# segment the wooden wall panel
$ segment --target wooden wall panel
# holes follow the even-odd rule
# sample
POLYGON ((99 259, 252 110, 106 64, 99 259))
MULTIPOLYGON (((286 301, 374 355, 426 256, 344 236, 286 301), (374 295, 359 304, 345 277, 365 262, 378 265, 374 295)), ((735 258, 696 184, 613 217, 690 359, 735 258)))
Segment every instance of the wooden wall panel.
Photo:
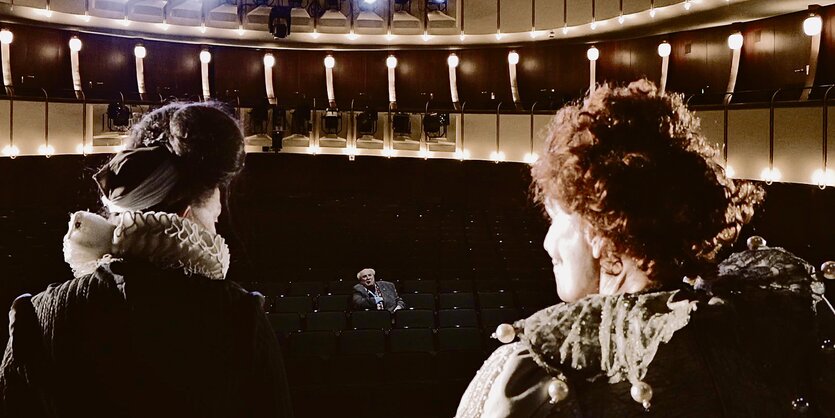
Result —
MULTIPOLYGON (((402 109, 422 109, 427 99, 426 93, 432 93, 434 97, 434 103, 441 108, 448 108, 452 106, 449 85, 447 59, 451 51, 445 50, 403 50, 393 53, 398 59, 398 66, 396 74, 396 81, 398 100, 398 107, 402 109)), ((459 66, 459 80, 460 78, 460 64, 459 66)))
POLYGON ((463 50, 458 53, 460 61, 458 69, 458 87, 460 100, 468 103, 467 108, 474 110, 493 110, 500 100, 509 106, 512 102, 509 84, 509 78, 507 60, 507 49, 498 49, 463 50), (491 99, 491 92, 495 99, 491 99))
POLYGON ((136 84, 134 48, 137 42, 135 39, 98 35, 80 34, 79 38, 82 42, 82 49, 79 53, 82 87, 88 99, 117 100, 120 92, 126 97, 138 99, 138 89, 136 84))
POLYGON ((668 90, 690 94, 705 92, 720 95, 726 91, 731 62, 731 52, 727 46, 728 28, 723 28, 704 30, 690 31, 671 34, 666 37, 672 46, 668 78, 668 90))
MULTIPOLYGON (((72 80, 70 70, 70 54, 68 43, 72 35, 71 32, 17 25, 8 25, 9 29, 14 33, 14 42, 10 45, 11 65, 14 86, 18 94, 41 96, 40 88, 45 88, 51 96, 64 97, 74 97, 72 80)), ((82 53, 89 52, 82 49, 82 53)))
MULTIPOLYGON (((263 57, 267 51, 258 49, 249 49, 225 47, 217 47, 212 50, 213 57, 211 63, 214 73, 214 93, 220 100, 228 100, 234 104, 239 97, 242 106, 252 106, 266 99, 263 57)), ((274 66, 273 72, 277 71, 274 66)))
POLYGON ((144 64, 145 68, 146 90, 151 96, 158 95, 165 97, 172 96, 183 97, 187 96, 195 98, 201 94, 201 70, 199 56, 201 49, 200 45, 153 41, 144 41, 147 52, 144 64))

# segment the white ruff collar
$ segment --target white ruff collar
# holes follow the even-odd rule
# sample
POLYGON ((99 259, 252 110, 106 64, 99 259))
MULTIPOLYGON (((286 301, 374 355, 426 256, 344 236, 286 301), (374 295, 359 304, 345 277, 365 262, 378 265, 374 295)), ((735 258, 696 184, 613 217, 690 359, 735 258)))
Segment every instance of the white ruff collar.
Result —
POLYGON ((90 212, 79 211, 71 215, 68 231, 63 240, 64 259, 71 267, 76 278, 92 273, 99 264, 113 258, 123 258, 147 261, 164 269, 181 269, 188 275, 200 275, 213 279, 224 279, 229 266, 230 255, 224 240, 220 235, 210 232, 196 223, 173 214, 158 212, 126 212, 119 214, 111 221, 90 212))

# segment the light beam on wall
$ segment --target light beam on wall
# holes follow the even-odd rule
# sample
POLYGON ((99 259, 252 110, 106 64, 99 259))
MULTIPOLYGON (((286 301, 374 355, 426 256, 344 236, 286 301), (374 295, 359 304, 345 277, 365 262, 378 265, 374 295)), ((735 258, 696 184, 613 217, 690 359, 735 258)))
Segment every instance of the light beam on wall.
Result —
POLYGON ((144 73, 144 59, 147 55, 147 51, 145 47, 141 44, 137 44, 134 49, 135 63, 136 76, 137 84, 137 88, 141 99, 145 100, 146 91, 144 73))
POLYGON ((458 94, 456 70, 459 63, 459 59, 456 54, 452 53, 448 56, 447 63, 449 71, 449 79, 451 98, 453 104, 457 107, 460 103, 458 94))
POLYGON ((510 82, 510 87, 512 95, 513 102, 518 105, 520 104, 520 97, 517 78, 516 66, 519 62, 520 59, 519 54, 515 51, 511 51, 508 55, 509 78, 510 82))
POLYGON ((275 57, 270 53, 266 53, 263 58, 265 79, 265 91, 267 96, 268 102, 272 105, 278 104, 276 99, 273 81, 273 69, 276 63, 275 57))
POLYGON ((327 55, 324 59, 324 65, 326 73, 326 87, 329 107, 336 107, 334 88, 333 79, 333 69, 335 66, 335 58, 331 55, 327 55))
POLYGON ((807 101, 812 88, 815 82, 817 66, 820 52, 821 38, 821 33, 823 24, 822 19, 818 12, 821 6, 817 5, 809 5, 809 16, 803 21, 803 29, 805 34, 810 37, 811 44, 810 47, 809 63, 806 69, 806 78, 804 86, 805 87, 801 94, 800 101, 807 101))
POLYGON ((206 49, 205 49, 200 52, 199 57, 201 64, 201 74, 202 86, 203 100, 209 100, 211 96, 210 90, 209 73, 209 65, 212 59, 211 53, 206 49))
POLYGON ((71 64, 71 70, 74 90, 77 98, 81 98, 81 80, 79 66, 79 53, 82 47, 82 41, 74 35, 69 41, 71 64))
POLYGON ((727 93, 724 99, 724 103, 726 104, 730 103, 731 95, 734 91, 739 69, 741 54, 741 49, 743 45, 743 37, 741 32, 737 31, 728 36, 728 46, 732 52, 732 59, 730 73, 726 93, 727 93))
POLYGON ((662 60, 662 66, 660 84, 660 90, 661 94, 665 94, 667 80, 668 76, 669 58, 671 51, 671 45, 665 41, 658 45, 658 53, 662 60))
POLYGON ((387 56, 386 62, 388 77, 388 90, 389 102, 391 106, 396 106, 396 97, 395 76, 395 72, 398 62, 397 58, 393 55, 387 56))
POLYGON ((9 88, 13 86, 10 63, 10 45, 13 41, 13 33, 7 29, 2 29, 0 32, 0 59, 2 63, 3 75, 3 82, 5 87, 9 88))

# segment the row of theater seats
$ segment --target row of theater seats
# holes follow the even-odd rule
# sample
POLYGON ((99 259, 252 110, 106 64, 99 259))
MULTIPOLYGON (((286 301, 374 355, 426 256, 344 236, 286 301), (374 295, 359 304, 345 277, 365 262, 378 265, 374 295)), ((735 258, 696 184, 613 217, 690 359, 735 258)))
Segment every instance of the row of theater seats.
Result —
MULTIPOLYGON (((526 291, 508 292, 444 293, 436 295, 425 293, 400 294, 408 309, 425 309, 430 310, 490 308, 518 308, 525 312, 529 312, 533 309, 537 310, 557 302, 555 292, 539 291, 526 291)), ((350 310, 351 295, 322 295, 317 297, 305 296, 284 296, 267 298, 267 311, 283 313, 291 312, 302 314, 319 311, 326 312, 338 312, 350 310)))
MULTIPOLYGON (((398 292, 402 294, 413 293, 451 293, 481 291, 538 290, 547 290, 554 287, 554 283, 549 271, 545 274, 541 272, 530 278, 489 279, 476 280, 466 279, 448 279, 444 280, 424 279, 394 281, 398 292)), ((298 296, 305 295, 312 296, 328 294, 352 294, 354 286, 358 283, 356 279, 348 279, 329 281, 324 281, 317 277, 308 280, 281 282, 243 283, 249 290, 257 290, 266 295, 276 296, 281 295, 298 296)))
POLYGON ((490 332, 501 323, 510 323, 523 317, 519 309, 509 308, 485 308, 477 311, 473 309, 446 309, 437 311, 418 309, 399 310, 392 315, 385 311, 355 311, 350 313, 336 312, 312 312, 303 316, 296 313, 269 313, 268 319, 279 338, 284 339, 288 336, 301 331, 325 331, 340 332, 346 330, 382 330, 420 328, 432 329, 441 328, 478 327, 490 332))

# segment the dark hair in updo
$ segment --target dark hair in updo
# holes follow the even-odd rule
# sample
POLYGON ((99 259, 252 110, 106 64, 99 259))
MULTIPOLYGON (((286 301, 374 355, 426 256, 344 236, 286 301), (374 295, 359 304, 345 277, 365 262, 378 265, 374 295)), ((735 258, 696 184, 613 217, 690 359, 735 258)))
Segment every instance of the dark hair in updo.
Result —
POLYGON ((716 159, 717 152, 700 133, 698 119, 684 106, 681 95, 659 93, 654 84, 644 79, 619 88, 604 85, 592 91, 583 102, 563 107, 553 118, 546 141, 546 153, 532 168, 536 198, 541 203, 556 202, 568 213, 579 214, 604 241, 601 262, 603 268, 616 275, 620 270, 619 256, 630 256, 656 285, 675 284, 685 276, 693 277, 708 272, 721 248, 737 239, 740 229, 754 215, 754 207, 762 201, 765 192, 753 183, 730 180, 716 159))
POLYGON ((131 149, 143 147, 164 146, 175 156, 179 180, 162 202, 145 210, 180 213, 190 205, 202 202, 212 194, 215 188, 225 188, 243 168, 245 156, 243 134, 235 118, 224 110, 220 104, 212 102, 203 103, 171 103, 150 113, 134 126, 126 142, 126 148, 131 149))

